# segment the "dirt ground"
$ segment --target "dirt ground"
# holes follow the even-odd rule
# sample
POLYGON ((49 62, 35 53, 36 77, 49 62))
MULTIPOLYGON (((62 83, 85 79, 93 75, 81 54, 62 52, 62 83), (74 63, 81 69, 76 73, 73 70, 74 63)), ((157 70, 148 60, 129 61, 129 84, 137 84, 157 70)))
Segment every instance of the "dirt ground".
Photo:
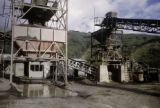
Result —
POLYGON ((7 93, 3 92, 5 96, 0 95, 0 108, 160 108, 160 84, 155 83, 149 84, 119 84, 115 83, 109 84, 104 84, 106 83, 96 85, 84 82, 70 82, 68 87, 66 88, 69 90, 78 93, 78 96, 57 97, 33 98, 18 97, 12 93, 7 93))

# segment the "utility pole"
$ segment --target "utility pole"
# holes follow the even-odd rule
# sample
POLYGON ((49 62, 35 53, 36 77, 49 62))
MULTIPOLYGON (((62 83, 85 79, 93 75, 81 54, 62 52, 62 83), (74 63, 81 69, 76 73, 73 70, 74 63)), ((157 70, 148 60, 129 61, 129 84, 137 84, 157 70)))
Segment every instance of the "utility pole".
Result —
POLYGON ((67 11, 66 18, 66 35, 65 33, 66 37, 66 53, 65 62, 66 60, 65 65, 65 73, 64 71, 65 79, 64 77, 65 83, 64 81, 66 87, 68 84, 67 71, 68 73, 68 0, 66 0, 66 13, 67 11))

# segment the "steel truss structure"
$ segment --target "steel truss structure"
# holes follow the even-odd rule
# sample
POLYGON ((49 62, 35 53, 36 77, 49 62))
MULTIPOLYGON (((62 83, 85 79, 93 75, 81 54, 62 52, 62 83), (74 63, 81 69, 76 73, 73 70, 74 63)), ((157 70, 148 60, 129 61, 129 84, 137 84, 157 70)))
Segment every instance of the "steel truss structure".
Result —
MULTIPOLYGON (((106 65, 108 70, 108 71, 112 72, 113 76, 113 80, 119 80, 114 73, 119 74, 118 71, 122 71, 121 69, 123 69, 123 74, 124 72, 126 74, 124 78, 122 77, 121 81, 124 80, 126 81, 133 80, 133 74, 137 75, 139 74, 143 74, 140 69, 138 72, 140 72, 137 74, 135 69, 133 69, 137 67, 135 65, 136 63, 125 56, 123 51, 125 47, 123 46, 121 41, 123 37, 123 31, 121 30, 131 30, 136 31, 149 33, 160 34, 160 20, 146 19, 135 19, 121 18, 117 18, 117 13, 113 12, 110 12, 106 14, 105 18, 100 18, 98 17, 94 18, 94 23, 96 27, 97 25, 100 29, 96 31, 91 34, 91 63, 95 65, 95 66, 106 65), (124 68, 121 67, 125 66, 124 67, 124 68)), ((142 67, 141 63, 137 65, 140 67, 142 67)))
POLYGON ((152 33, 156 34, 160 34, 160 20, 144 19, 134 19, 120 18, 116 18, 111 20, 110 18, 108 19, 105 18, 103 24, 100 26, 105 26, 103 25, 107 26, 108 24, 106 23, 110 22, 113 24, 111 25, 116 25, 115 28, 119 29, 130 30, 142 32, 152 33))
POLYGON ((121 38, 122 39, 123 32, 120 32, 121 29, 137 31, 142 32, 152 33, 159 34, 160 32, 160 20, 144 19, 135 19, 121 18, 117 18, 117 13, 113 12, 108 12, 110 13, 107 13, 105 18, 102 18, 96 17, 94 21, 95 25, 95 26, 99 26, 100 28, 99 30, 92 33, 91 38, 91 57, 93 62, 107 63, 109 63, 109 65, 112 61, 113 65, 117 61, 118 63, 122 63, 122 59, 121 50, 118 50, 122 48, 121 38), (118 30, 119 32, 119 33, 117 32, 118 30))
POLYGON ((3 77, 4 79, 4 73, 5 67, 4 58, 3 58, 5 53, 9 52, 5 50, 7 50, 6 44, 7 45, 11 45, 11 36, 9 31, 8 33, 8 31, 10 27, 11 21, 10 22, 11 14, 11 4, 8 2, 10 1, 4 0, 1 1, 0 17, 2 21, 1 20, 0 27, 1 27, 0 32, 0 53, 1 51, 0 58, 0 70, 1 74, 3 77))
POLYGON ((29 22, 31 24, 36 24, 40 22, 43 26, 45 22, 43 21, 46 21, 46 26, 51 28, 58 29, 66 29, 67 27, 67 23, 66 25, 67 19, 68 7, 68 0, 45 0, 36 1, 38 0, 30 0, 30 2, 22 0, 14 0, 14 6, 15 8, 14 13, 16 17, 15 18, 17 24, 25 24, 29 22), (35 14, 41 14, 41 15, 36 17, 35 14), (32 21, 34 20, 38 20, 34 18, 39 18, 39 20, 37 21, 32 21), (47 2, 45 3, 44 1, 45 1, 47 2), (42 15, 43 14, 45 15, 42 15))
POLYGON ((42 62, 49 61, 56 65, 57 70, 56 74, 54 79, 57 80, 58 64, 63 66, 63 73, 65 84, 67 84, 67 42, 68 20, 68 0, 13 0, 6 2, 5 0, 4 3, 4 13, 3 11, 2 16, 6 15, 12 17, 11 21, 8 21, 8 28, 10 28, 11 26, 12 32, 12 36, 11 61, 11 70, 10 79, 12 83, 13 67, 13 63, 19 61, 17 62, 22 62, 26 61, 31 62, 35 61, 42 62), (14 45, 18 46, 18 50, 14 51, 14 45))

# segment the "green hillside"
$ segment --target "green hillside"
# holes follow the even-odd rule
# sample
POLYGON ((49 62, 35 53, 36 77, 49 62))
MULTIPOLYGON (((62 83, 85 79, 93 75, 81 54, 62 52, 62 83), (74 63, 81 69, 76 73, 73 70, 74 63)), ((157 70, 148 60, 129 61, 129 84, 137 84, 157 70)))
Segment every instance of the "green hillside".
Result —
MULTIPOLYGON (((125 53, 126 54, 131 57, 135 59, 138 62, 142 62, 148 64, 153 67, 159 67, 160 69, 160 37, 158 36, 153 35, 139 34, 125 34, 122 39, 122 42, 124 47, 123 49, 125 53)), ((70 31, 69 34, 69 44, 68 48, 69 52, 69 57, 71 57, 89 59, 90 55, 90 33, 84 33, 76 31, 70 31)))
MULTIPOLYGON (((125 34, 122 39, 123 46, 123 54, 129 56, 133 58, 138 62, 142 62, 148 64, 152 67, 159 67, 160 69, 160 36, 149 35, 141 34, 125 34)), ((85 33, 77 31, 69 31, 68 36, 68 52, 69 58, 82 58, 88 60, 90 59, 90 43, 91 45, 90 38, 90 33, 85 33)), ((6 49, 5 52, 9 53, 10 51, 10 42, 6 42, 5 45, 6 49)), ((3 42, 0 42, 0 48, 3 47, 3 42)))
POLYGON ((143 43, 143 44, 135 49, 131 54, 132 58, 135 58, 136 61, 145 63, 151 66, 151 67, 155 67, 160 68, 160 38, 158 39, 152 39, 147 42, 143 43))
POLYGON ((87 51, 90 51, 90 33, 84 33, 76 31, 69 31, 68 36, 69 34, 68 39, 68 54, 70 58, 86 58, 89 56, 86 56, 90 53, 87 51))

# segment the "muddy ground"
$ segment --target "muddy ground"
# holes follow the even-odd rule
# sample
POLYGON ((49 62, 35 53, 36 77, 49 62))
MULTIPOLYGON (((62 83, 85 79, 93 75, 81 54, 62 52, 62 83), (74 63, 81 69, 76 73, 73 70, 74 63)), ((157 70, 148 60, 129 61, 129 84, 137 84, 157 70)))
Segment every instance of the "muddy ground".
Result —
POLYGON ((160 108, 160 84, 156 83, 140 84, 122 84, 114 83, 108 84, 102 83, 97 85, 95 84, 83 82, 70 82, 68 88, 67 86, 67 90, 78 94, 76 95, 67 95, 63 96, 37 97, 22 97, 17 95, 12 92, 5 92, 0 91, 0 108, 160 108))

